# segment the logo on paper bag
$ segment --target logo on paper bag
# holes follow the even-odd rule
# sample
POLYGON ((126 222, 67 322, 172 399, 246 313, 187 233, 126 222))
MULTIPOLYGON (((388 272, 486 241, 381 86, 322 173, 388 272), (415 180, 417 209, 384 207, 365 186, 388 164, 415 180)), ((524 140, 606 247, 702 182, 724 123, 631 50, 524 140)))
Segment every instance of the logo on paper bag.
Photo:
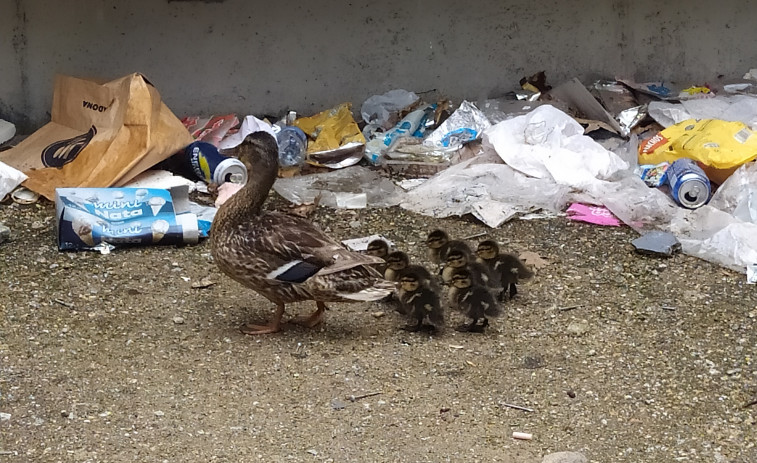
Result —
POLYGON ((44 166, 49 167, 61 168, 65 165, 73 161, 79 154, 90 142, 97 132, 96 126, 92 126, 87 132, 72 138, 57 141, 47 146, 42 152, 41 159, 44 166))

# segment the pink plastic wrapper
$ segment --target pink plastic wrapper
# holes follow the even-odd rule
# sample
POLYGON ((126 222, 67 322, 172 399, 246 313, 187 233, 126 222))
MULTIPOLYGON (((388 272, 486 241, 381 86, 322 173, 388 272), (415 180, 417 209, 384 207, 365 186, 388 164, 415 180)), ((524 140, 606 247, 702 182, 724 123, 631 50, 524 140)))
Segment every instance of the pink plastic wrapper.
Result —
POLYGON ((191 134, 195 140, 201 140, 212 144, 217 147, 223 138, 228 134, 233 133, 233 129, 239 124, 238 118, 233 114, 222 116, 216 116, 206 117, 192 116, 184 117, 181 121, 191 134))
POLYGON ((606 208, 601 206, 591 206, 579 203, 573 203, 566 211, 569 219, 605 226, 620 226, 621 222, 606 208))

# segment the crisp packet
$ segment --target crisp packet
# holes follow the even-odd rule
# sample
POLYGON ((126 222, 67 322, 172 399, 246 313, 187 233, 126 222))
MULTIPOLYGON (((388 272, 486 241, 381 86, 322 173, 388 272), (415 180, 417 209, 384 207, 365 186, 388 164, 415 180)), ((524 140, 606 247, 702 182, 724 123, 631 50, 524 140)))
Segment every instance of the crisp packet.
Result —
POLYGON ((197 243, 201 234, 197 216, 189 212, 188 188, 180 185, 169 190, 152 188, 57 188, 55 194, 56 216, 56 232, 59 250, 75 250, 96 249, 104 246, 119 245, 188 244, 197 243))
POLYGON ((639 165, 637 169, 637 173, 646 184, 651 187, 659 187, 665 183, 667 170, 670 165, 668 162, 664 162, 654 165, 649 164, 643 165, 639 165))

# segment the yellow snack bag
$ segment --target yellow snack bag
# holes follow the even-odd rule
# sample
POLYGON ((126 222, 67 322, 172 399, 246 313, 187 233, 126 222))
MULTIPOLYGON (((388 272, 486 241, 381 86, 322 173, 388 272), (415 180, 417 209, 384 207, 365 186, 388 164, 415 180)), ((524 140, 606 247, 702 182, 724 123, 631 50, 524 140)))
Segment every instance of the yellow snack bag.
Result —
POLYGON ((665 129, 654 136, 642 142, 639 147, 639 164, 658 164, 662 162, 672 162, 682 157, 691 158, 699 163, 713 182, 721 183, 741 165, 757 158, 757 134, 743 123, 712 119, 697 120, 689 119, 665 129))

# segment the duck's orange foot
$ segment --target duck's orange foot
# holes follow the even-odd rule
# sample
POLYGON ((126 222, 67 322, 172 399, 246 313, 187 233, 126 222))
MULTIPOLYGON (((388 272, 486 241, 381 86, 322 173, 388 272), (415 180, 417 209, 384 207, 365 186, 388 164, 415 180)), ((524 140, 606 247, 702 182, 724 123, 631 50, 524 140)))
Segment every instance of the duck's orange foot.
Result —
POLYGON ((274 333, 280 331, 280 327, 278 323, 273 323, 268 325, 246 324, 240 326, 240 330, 243 334, 250 335, 257 335, 274 333))
POLYGON ((303 317, 297 317, 291 320, 291 323, 297 324, 308 328, 312 328, 322 323, 324 311, 326 310, 325 304, 319 302, 317 305, 318 309, 311 314, 311 315, 303 317))
POLYGON ((290 322, 307 328, 313 328, 323 322, 323 313, 317 311, 310 315, 306 316, 296 317, 290 320, 290 322))

